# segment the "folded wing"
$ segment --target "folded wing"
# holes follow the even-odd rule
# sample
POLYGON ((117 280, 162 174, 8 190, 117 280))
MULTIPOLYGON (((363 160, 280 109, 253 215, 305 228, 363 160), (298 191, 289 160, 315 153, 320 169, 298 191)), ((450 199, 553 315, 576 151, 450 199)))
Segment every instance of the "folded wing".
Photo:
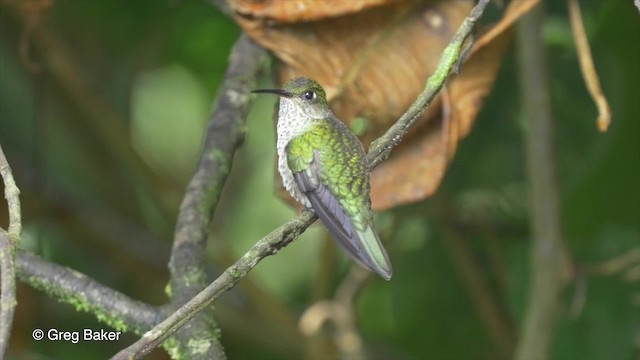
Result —
POLYGON ((349 255, 370 270, 375 272, 388 281, 393 273, 388 256, 372 226, 372 221, 368 219, 360 219, 359 224, 355 224, 357 214, 349 214, 334 194, 329 184, 324 184, 321 180, 319 158, 316 150, 312 161, 305 170, 293 173, 294 179, 300 190, 306 194, 312 205, 315 212, 332 236, 349 255))

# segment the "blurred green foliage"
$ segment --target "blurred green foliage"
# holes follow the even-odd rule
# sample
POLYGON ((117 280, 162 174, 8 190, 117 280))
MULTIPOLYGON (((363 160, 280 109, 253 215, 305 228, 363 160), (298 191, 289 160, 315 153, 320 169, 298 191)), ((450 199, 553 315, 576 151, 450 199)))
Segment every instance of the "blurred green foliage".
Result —
MULTIPOLYGON (((17 56, 23 24, 6 3, 0 4, 0 140, 22 191, 24 230, 22 247, 36 251, 51 261, 69 266, 137 299, 157 305, 165 303, 166 265, 180 196, 194 168, 210 108, 225 71, 229 50, 241 32, 235 24, 204 1, 56 1, 45 28, 59 50, 74 59, 73 68, 91 91, 114 111, 116 118, 98 113, 128 131, 117 138, 104 134, 87 122, 82 100, 69 93, 58 78, 46 71, 32 75, 17 56), (152 181, 141 181, 144 175, 130 171, 117 147, 133 147, 150 169, 152 181)), ((468 279, 456 250, 471 254, 473 271, 491 294, 514 339, 522 320, 529 272, 526 168, 523 151, 524 116, 520 103, 514 52, 510 50, 493 91, 468 138, 464 139, 437 195, 427 201, 378 214, 378 229, 387 243, 395 269, 392 282, 371 279, 356 301, 357 324, 371 358, 479 359, 500 357, 468 279)), ((564 2, 549 2, 544 34, 549 50, 559 178, 565 239, 576 264, 595 264, 640 247, 640 49, 637 45, 640 18, 631 1, 583 1, 583 15, 603 89, 611 104, 614 122, 607 134, 598 133, 595 125, 596 109, 585 88, 578 66, 564 2)), ((228 358, 299 358, 311 349, 311 341, 299 333, 295 322, 312 302, 331 297, 352 264, 327 241, 323 228, 315 226, 276 256, 264 260, 240 285, 215 304, 228 358)), ((213 223, 208 252, 210 277, 216 276, 261 237, 291 217, 295 212, 273 195, 274 163, 273 98, 259 97, 249 117, 245 144, 238 152, 213 223)), ((570 284, 564 295, 551 357, 555 359, 632 359, 640 352, 640 282, 617 274, 587 276, 584 309, 574 318, 570 311, 578 287, 570 284)), ((115 343, 33 341, 30 334, 34 328, 72 330, 104 328, 91 315, 80 313, 21 284, 9 358, 55 358, 78 359, 110 356, 136 339, 132 334, 115 343)), ((47 60, 34 48, 34 62, 47 60)), ((7 209, 0 205, 3 227, 7 209)), ((160 349, 151 358, 165 358, 160 349)), ((330 339, 332 328, 323 329, 330 339)))

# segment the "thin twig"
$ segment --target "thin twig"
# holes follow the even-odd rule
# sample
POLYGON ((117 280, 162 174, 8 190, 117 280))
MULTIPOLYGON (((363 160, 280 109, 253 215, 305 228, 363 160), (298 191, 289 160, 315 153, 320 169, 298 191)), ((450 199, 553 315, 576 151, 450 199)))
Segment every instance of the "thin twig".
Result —
POLYGON ((619 273, 624 280, 632 282, 640 280, 640 247, 634 247, 624 253, 599 263, 585 264, 576 264, 574 267, 574 287, 575 289, 569 310, 569 313, 573 319, 577 319, 580 315, 586 302, 588 286, 588 277, 595 276, 611 276, 619 273))
POLYGON ((1 270, 0 283, 0 358, 3 358, 8 347, 16 304, 15 279, 15 249, 20 237, 22 227, 21 222, 21 209, 19 197, 19 190, 13 177, 12 172, 1 146, 0 147, 0 174, 3 180, 9 215, 9 221, 8 232, 0 228, 0 272, 1 270))
MULTIPOLYGON (((154 348, 208 305, 224 291, 231 289, 243 277, 261 260, 265 257, 277 253, 279 249, 291 243, 318 218, 311 212, 304 211, 260 240, 233 265, 205 289, 135 343, 115 355, 113 359, 122 359, 139 358, 154 348)), ((443 52, 439 63, 434 73, 427 81, 425 89, 402 117, 380 138, 371 144, 367 158, 371 169, 388 157, 391 151, 400 141, 411 125, 424 112, 445 82, 453 66, 459 58, 460 50, 466 38, 472 31, 476 22, 482 14, 489 0, 480 0, 467 18, 463 22, 449 44, 443 52)))
MULTIPOLYGON (((310 305, 301 316, 299 324, 301 330, 305 335, 309 337, 314 335, 321 331, 324 324, 328 322, 332 323, 334 327, 334 341, 342 359, 349 360, 357 360, 366 358, 360 335, 357 330, 354 305, 355 299, 369 277, 370 273, 360 266, 355 265, 336 290, 334 298, 330 300, 324 300, 318 301, 310 305)), ((327 358, 322 354, 317 358, 327 358)))
POLYGON ((102 284, 81 273, 63 266, 48 262, 33 254, 23 251, 18 251, 16 258, 17 278, 37 289, 41 290, 62 302, 68 303, 75 306, 77 310, 81 310, 96 315, 98 319, 119 331, 133 331, 139 335, 154 326, 158 322, 161 315, 159 310, 147 304, 137 301, 102 284))
POLYGON ((634 247, 624 253, 599 263, 583 264, 574 264, 574 292, 569 311, 571 318, 576 319, 580 316, 587 299, 588 281, 588 277, 597 276, 611 276, 619 273, 626 281, 640 281, 640 247, 634 247))
POLYGON ((545 49, 541 33, 543 14, 543 6, 538 6, 522 18, 517 28, 519 57, 519 67, 521 94, 528 125, 526 133, 526 149, 530 190, 529 195, 530 199, 531 225, 532 235, 530 272, 532 277, 521 335, 516 350, 516 359, 536 359, 543 360, 547 358, 553 337, 556 317, 559 307, 560 294, 568 279, 568 256, 563 243, 560 221, 558 187, 555 166, 555 152, 553 140, 553 124, 545 49))
POLYGON ((606 132, 611 122, 611 111, 607 100, 603 93, 593 61, 592 55, 584 26, 579 4, 577 0, 567 0, 571 25, 577 49, 578 58, 582 74, 590 94, 596 104, 599 114, 597 120, 598 129, 602 132, 606 132))
POLYGON ((589 264, 581 265, 582 270, 588 275, 612 275, 620 272, 634 265, 640 265, 640 247, 635 247, 624 253, 597 264, 589 264))

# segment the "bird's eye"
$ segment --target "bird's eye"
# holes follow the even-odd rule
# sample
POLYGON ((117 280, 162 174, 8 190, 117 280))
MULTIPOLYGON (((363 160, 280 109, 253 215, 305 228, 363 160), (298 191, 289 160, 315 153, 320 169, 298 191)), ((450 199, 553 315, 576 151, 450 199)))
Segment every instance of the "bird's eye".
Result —
POLYGON ((308 91, 304 93, 303 96, 306 100, 312 100, 316 98, 316 96, 315 92, 311 91, 308 91))

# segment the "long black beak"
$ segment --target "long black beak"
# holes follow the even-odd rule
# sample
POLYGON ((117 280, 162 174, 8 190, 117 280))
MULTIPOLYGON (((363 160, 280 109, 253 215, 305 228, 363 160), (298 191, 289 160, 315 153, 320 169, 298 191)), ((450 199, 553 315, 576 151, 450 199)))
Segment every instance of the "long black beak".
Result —
POLYGON ((268 93, 277 95, 283 97, 289 98, 293 97, 293 94, 287 91, 280 89, 259 89, 257 90, 253 90, 252 93, 268 93))

